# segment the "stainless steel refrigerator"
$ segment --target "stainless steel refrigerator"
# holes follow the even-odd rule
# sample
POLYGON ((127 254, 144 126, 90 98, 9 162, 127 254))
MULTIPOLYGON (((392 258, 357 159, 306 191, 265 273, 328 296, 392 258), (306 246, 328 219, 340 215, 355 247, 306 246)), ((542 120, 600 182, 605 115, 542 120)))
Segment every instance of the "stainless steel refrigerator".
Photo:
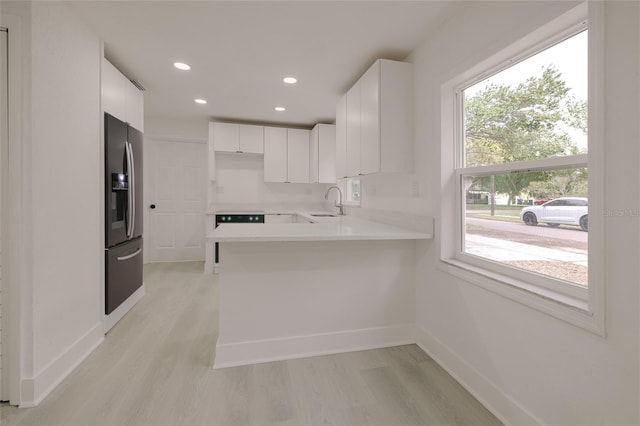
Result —
POLYGON ((110 314, 143 284, 143 268, 142 177, 142 146, 143 136, 141 132, 105 112, 105 247, 105 313, 110 314))

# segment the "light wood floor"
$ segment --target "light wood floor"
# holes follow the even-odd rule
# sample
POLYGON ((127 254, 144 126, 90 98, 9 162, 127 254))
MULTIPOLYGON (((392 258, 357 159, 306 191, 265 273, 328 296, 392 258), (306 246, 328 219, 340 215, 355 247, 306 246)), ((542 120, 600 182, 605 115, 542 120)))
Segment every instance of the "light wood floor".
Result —
POLYGON ((217 329, 217 288, 214 278, 202 274, 203 263, 148 264, 145 268, 146 296, 112 329, 103 343, 36 408, 20 409, 2 404, 0 422, 3 426, 14 425, 434 425, 495 425, 501 423, 418 347, 413 345, 216 370, 212 370, 217 329))

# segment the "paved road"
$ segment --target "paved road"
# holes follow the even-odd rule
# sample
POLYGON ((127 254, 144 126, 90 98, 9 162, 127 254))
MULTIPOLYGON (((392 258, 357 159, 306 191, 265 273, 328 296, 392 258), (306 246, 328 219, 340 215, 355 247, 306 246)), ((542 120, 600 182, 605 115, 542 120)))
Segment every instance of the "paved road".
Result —
POLYGON ((467 217, 467 223, 489 229, 532 235, 548 238, 582 242, 586 243, 588 239, 588 233, 583 231, 579 227, 567 226, 561 226, 557 228, 552 228, 544 224, 540 224, 537 226, 528 226, 521 222, 520 223, 467 217))

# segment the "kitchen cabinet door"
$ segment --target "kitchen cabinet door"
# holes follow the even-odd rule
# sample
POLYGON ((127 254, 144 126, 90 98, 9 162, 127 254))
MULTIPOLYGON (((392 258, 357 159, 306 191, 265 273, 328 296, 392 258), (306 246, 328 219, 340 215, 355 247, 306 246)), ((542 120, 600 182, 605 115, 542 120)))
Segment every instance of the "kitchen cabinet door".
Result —
POLYGON ((327 124, 318 124, 319 137, 318 138, 318 178, 317 182, 322 183, 336 183, 336 126, 327 124))
POLYGON ((215 151, 234 152, 239 151, 239 125, 232 123, 225 123, 215 122, 213 125, 213 136, 215 151))
POLYGON ((319 125, 316 125, 311 131, 310 137, 309 152, 309 179, 310 183, 318 183, 319 181, 319 125))
POLYGON ((109 62, 105 58, 102 61, 102 78, 101 82, 102 90, 102 103, 103 111, 106 112, 122 121, 127 122, 127 114, 125 88, 126 78, 109 62))
POLYGON ((287 129, 288 137, 288 153, 287 160, 288 182, 295 183, 309 183, 309 153, 310 131, 301 129, 287 129))
POLYGON ((293 223, 294 221, 294 215, 292 214, 265 214, 265 223, 293 223))
POLYGON ((144 132, 144 94, 136 87, 113 65, 103 57, 102 62, 102 75, 101 79, 102 101, 102 106, 103 112, 106 112, 122 121, 127 123, 141 132, 144 132))
POLYGON ((346 176, 350 177, 359 175, 361 171, 361 136, 360 127, 361 123, 360 112, 361 107, 360 90, 360 80, 347 92, 347 117, 346 159, 346 176))
POLYGON ((239 146, 238 150, 244 153, 249 153, 260 154, 264 153, 264 127, 255 125, 239 125, 239 146))
POLYGON ((342 179, 347 177, 346 163, 347 153, 347 95, 345 94, 339 101, 336 108, 336 136, 335 173, 336 179, 342 179))
POLYGON ((144 132, 144 99, 143 92, 141 91, 129 81, 127 79, 125 87, 125 93, 127 117, 128 124, 141 132, 144 132))
POLYGON ((361 156, 360 173, 365 174, 376 173, 380 171, 380 117, 379 113, 380 107, 380 67, 378 61, 360 78, 360 124, 361 156))
POLYGON ((214 133, 215 123, 209 122, 208 146, 208 177, 210 181, 216 181, 215 156, 214 133))
POLYGON ((288 171, 287 162, 288 155, 287 128, 264 127, 264 182, 287 182, 287 175, 288 171))
POLYGON ((413 64, 409 63, 387 60, 379 60, 380 79, 379 112, 380 122, 379 126, 380 138, 379 146, 380 152, 380 172, 400 172, 409 173, 413 171, 414 163, 413 154, 414 150, 413 89, 413 64))

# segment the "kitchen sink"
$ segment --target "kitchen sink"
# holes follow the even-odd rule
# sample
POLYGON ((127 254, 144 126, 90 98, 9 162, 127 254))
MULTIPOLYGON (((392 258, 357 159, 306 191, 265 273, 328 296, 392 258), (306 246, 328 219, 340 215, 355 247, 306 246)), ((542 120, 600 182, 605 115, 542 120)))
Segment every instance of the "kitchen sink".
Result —
POLYGON ((310 214, 310 216, 319 217, 337 217, 337 215, 333 214, 323 213, 319 213, 321 214, 310 214))

